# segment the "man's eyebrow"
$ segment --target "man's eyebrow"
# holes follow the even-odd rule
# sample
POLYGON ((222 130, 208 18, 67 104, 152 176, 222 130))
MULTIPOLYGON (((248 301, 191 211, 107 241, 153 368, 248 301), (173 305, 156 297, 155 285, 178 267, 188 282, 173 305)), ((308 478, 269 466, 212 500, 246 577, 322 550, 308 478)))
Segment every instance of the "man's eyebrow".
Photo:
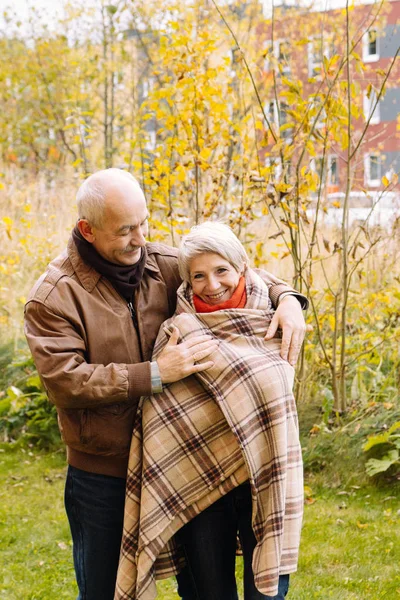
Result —
MULTIPOLYGON (((127 225, 122 225, 117 231, 117 233, 119 233, 126 229, 130 229, 132 227, 137 227, 138 225, 133 226, 131 225, 125 224, 127 225)), ((148 212, 145 217, 141 222, 139 225, 140 225, 146 221, 150 216, 148 212)))
POLYGON ((130 229, 131 226, 129 225, 123 225, 117 230, 117 234, 118 233, 126 229, 130 229))

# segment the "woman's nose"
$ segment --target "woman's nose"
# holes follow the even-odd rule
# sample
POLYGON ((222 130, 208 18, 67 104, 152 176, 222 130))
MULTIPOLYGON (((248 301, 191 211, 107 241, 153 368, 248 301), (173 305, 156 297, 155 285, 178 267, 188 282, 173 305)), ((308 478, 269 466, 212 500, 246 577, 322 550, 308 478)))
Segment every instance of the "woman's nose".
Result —
POLYGON ((208 285, 208 289, 211 291, 217 290, 220 287, 217 278, 210 276, 207 283, 208 285))

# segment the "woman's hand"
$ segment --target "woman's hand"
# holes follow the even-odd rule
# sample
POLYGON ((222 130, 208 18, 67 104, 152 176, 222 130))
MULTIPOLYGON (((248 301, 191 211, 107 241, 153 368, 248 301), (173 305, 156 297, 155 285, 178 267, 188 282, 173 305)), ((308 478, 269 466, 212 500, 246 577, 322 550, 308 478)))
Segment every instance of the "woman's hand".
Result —
POLYGON ((182 343, 178 343, 180 332, 175 326, 173 332, 167 344, 157 359, 158 366, 162 383, 171 383, 184 378, 194 373, 206 370, 214 365, 214 361, 209 361, 202 363, 196 365, 197 361, 202 361, 218 348, 218 341, 207 335, 201 335, 195 336, 189 340, 182 343))
POLYGON ((272 319, 266 334, 265 340, 269 340, 273 338, 279 326, 282 331, 282 342, 280 355, 283 359, 288 361, 292 366, 296 365, 306 331, 306 326, 301 305, 294 295, 287 295, 280 302, 272 319))

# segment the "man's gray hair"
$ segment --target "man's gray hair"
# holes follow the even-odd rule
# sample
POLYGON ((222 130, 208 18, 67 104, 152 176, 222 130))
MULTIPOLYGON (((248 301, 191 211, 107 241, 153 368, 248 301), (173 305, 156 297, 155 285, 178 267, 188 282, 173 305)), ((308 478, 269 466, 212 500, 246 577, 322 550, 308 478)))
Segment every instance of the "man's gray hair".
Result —
POLYGON ((221 223, 213 222, 206 222, 199 225, 192 227, 189 233, 183 237, 180 246, 178 256, 178 265, 181 278, 186 282, 190 282, 190 262, 197 256, 204 253, 214 253, 219 255, 226 260, 234 267, 237 272, 241 273, 249 261, 245 249, 230 227, 221 223))
POLYGON ((85 219, 93 226, 99 228, 103 227, 103 222, 105 202, 107 195, 107 189, 106 185, 107 180, 120 176, 128 178, 134 182, 140 187, 139 182, 127 171, 116 168, 110 168, 105 170, 95 172, 84 181, 77 192, 76 199, 79 219, 85 219))

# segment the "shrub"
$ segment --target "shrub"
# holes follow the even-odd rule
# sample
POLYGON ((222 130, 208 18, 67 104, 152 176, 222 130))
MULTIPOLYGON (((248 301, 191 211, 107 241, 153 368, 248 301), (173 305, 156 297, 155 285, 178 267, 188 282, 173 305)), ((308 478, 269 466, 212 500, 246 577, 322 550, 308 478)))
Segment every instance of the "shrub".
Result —
MULTIPOLYGON (((39 447, 47 448, 59 445, 60 437, 57 424, 57 415, 55 407, 48 401, 32 359, 27 350, 23 350, 18 357, 11 361, 3 370, 2 383, 3 389, 0 400, 0 435, 3 442, 10 442, 18 440, 22 443, 32 443, 39 447)), ((2 348, 0 352, 3 360, 8 353, 7 348, 2 348)))

